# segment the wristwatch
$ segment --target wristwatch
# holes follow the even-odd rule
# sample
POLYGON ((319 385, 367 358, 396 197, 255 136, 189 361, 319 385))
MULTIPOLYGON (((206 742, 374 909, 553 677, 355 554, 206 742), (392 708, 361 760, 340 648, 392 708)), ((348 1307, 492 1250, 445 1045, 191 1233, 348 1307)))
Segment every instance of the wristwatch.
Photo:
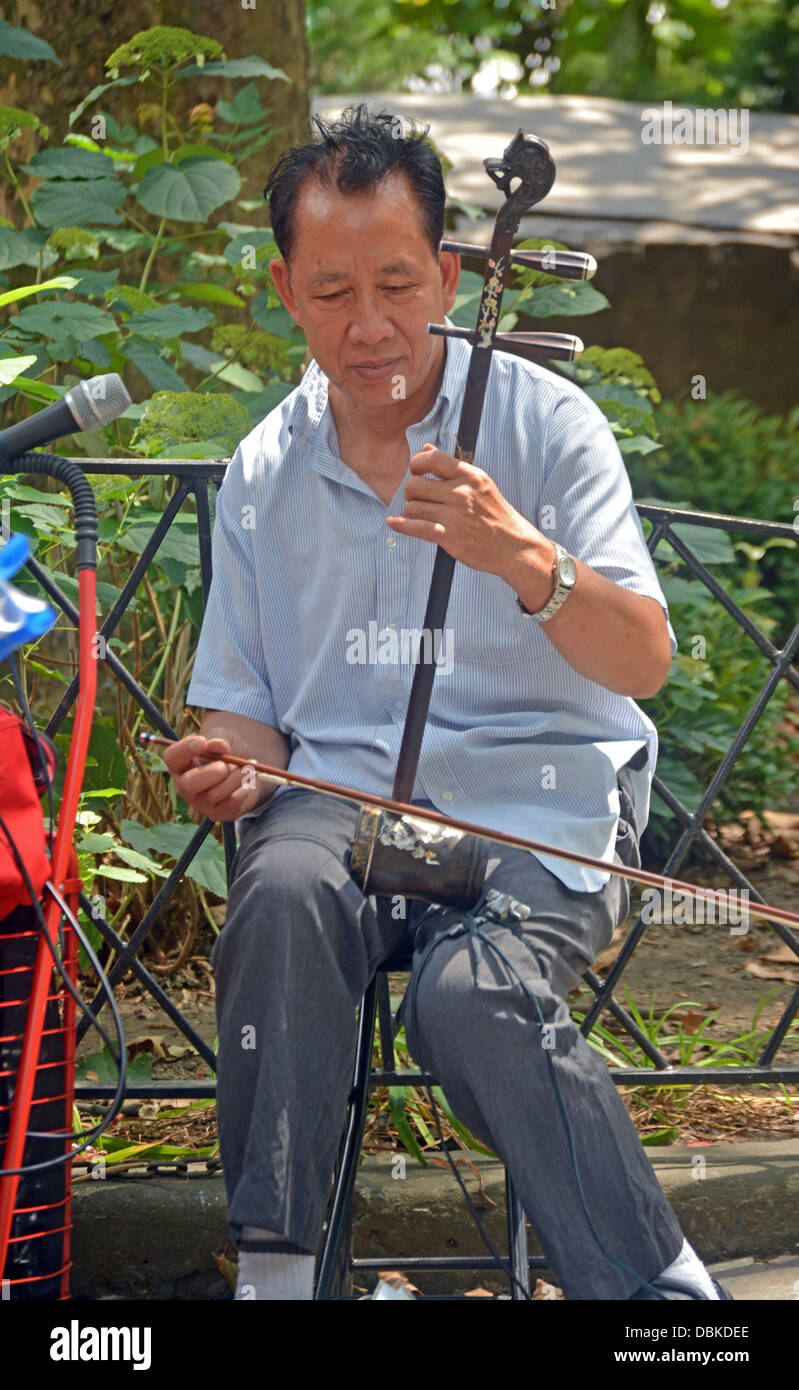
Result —
POLYGON ((543 608, 533 613, 525 606, 517 594, 516 601, 522 613, 535 619, 541 623, 545 622, 557 612, 572 591, 577 579, 577 570, 575 558, 570 554, 557 542, 553 542, 556 552, 553 568, 554 589, 548 602, 543 608))

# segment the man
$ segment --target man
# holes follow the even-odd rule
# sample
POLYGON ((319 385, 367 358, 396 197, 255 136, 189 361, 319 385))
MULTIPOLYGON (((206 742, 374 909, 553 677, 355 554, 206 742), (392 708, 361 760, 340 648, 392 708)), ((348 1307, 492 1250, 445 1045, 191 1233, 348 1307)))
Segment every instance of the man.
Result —
POLYGON ((232 752, 360 790, 390 794, 413 671, 397 643, 398 630, 420 628, 437 543, 458 560, 447 619, 450 660, 437 671, 418 770, 416 803, 590 852, 610 862, 638 863, 637 837, 646 822, 657 744, 655 729, 633 701, 661 688, 676 644, 615 441, 602 414, 577 388, 545 369, 500 353, 494 357, 474 466, 453 457, 469 347, 427 333, 454 306, 459 258, 439 253, 445 195, 439 162, 423 136, 361 106, 331 126, 316 120, 323 141, 287 152, 266 186, 279 258, 269 265, 277 293, 306 336, 312 359, 300 386, 238 446, 220 490, 214 536, 214 575, 188 698, 206 709, 199 737, 182 740, 165 754, 179 793, 203 816, 239 822, 240 836, 226 924, 216 944, 219 1121, 231 1229, 241 1251, 237 1298, 308 1298, 353 1068, 356 1008, 377 966, 411 938, 415 967, 403 1007, 410 1051, 437 1078, 464 1124, 501 1156, 568 1299, 657 1297, 647 1281, 678 1276, 685 1298, 720 1295, 678 1227, 606 1067, 572 1022, 564 999, 628 913, 629 889, 620 877, 497 846, 486 882, 532 906, 531 920, 515 930, 487 919, 483 926, 525 983, 476 941, 454 911, 414 902, 407 921, 375 910, 346 869, 358 807, 310 790, 262 785, 196 752, 232 752), (579 1184, 548 1070, 540 1017, 575 1137, 579 1184))

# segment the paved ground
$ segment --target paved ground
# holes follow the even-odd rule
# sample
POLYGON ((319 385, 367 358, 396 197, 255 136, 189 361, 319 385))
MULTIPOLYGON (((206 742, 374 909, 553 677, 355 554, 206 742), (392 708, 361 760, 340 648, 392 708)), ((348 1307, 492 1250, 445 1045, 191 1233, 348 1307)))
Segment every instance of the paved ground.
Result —
MULTIPOLYGON (((647 240, 694 235, 699 241, 723 230, 747 237, 797 238, 799 231, 799 117, 749 113, 748 127, 728 125, 728 144, 699 144, 643 144, 642 135, 653 113, 664 108, 598 97, 540 95, 507 101, 463 95, 374 94, 358 97, 321 96, 313 100, 314 111, 337 115, 345 104, 364 100, 376 109, 387 109, 430 122, 432 137, 454 165, 447 182, 450 194, 492 210, 502 199, 481 167, 484 157, 499 155, 520 126, 546 141, 557 164, 557 179, 545 202, 546 218, 600 220, 610 233, 615 220, 617 235, 630 235, 630 223, 656 223, 636 232, 636 239, 647 240)), ((673 108, 671 129, 674 134, 681 108, 673 108)), ((538 235, 554 235, 552 228, 542 227, 538 235)), ((536 234, 523 222, 521 235, 536 234)), ((663 120, 658 128, 666 135, 669 120, 663 120)), ((704 134, 695 120, 694 134, 704 134)))

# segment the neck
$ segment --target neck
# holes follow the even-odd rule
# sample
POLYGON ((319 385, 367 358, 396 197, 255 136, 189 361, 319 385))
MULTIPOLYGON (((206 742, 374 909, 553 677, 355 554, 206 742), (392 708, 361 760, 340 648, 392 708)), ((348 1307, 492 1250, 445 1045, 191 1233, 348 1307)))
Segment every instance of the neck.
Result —
POLYGON ((436 350, 431 368, 421 386, 406 399, 384 404, 369 405, 355 400, 343 392, 333 382, 329 383, 328 398, 339 438, 345 433, 356 433, 361 439, 381 444, 404 438, 406 429, 411 425, 425 418, 435 403, 442 384, 446 354, 446 339, 437 339, 435 345, 436 350))

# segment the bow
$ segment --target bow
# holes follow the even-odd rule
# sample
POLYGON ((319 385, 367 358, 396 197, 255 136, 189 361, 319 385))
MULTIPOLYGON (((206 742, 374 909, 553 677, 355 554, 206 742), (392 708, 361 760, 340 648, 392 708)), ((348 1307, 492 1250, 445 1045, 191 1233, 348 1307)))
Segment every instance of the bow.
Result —
MULTIPOLYGON (((289 772, 280 768, 231 754, 199 753, 210 761, 220 761, 251 772, 279 785, 304 787, 360 804, 367 804, 412 817, 419 822, 427 822, 465 832, 490 841, 536 852, 619 876, 644 885, 686 893, 700 900, 711 902, 718 906, 728 906, 729 898, 726 890, 707 888, 653 872, 608 862, 585 854, 450 817, 426 808, 422 813, 417 806, 394 799, 289 772)), ((764 903, 749 903, 748 908, 749 915, 799 927, 799 914, 764 903)), ((148 732, 141 732, 138 737, 143 744, 169 746, 173 741, 148 732)), ((789 934, 781 934, 799 953, 799 943, 789 934)))

